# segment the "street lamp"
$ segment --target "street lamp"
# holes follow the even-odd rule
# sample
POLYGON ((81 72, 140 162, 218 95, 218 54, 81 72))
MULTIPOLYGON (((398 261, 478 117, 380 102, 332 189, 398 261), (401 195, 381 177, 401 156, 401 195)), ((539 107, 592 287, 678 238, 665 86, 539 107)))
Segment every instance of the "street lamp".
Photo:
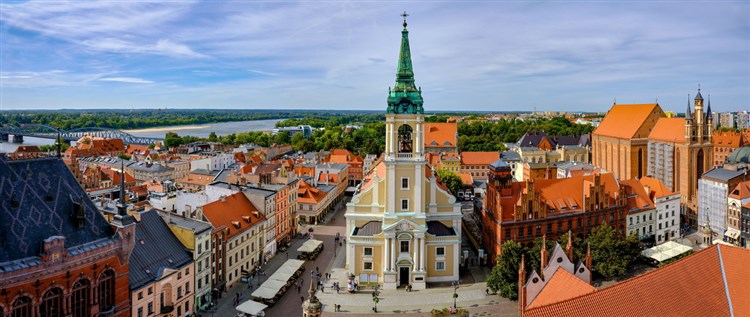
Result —
POLYGON ((454 300, 454 306, 453 304, 454 311, 457 307, 457 305, 456 303, 458 295, 457 293, 457 289, 459 286, 459 281, 455 281, 451 283, 454 289, 454 294, 453 292, 452 296, 454 300))

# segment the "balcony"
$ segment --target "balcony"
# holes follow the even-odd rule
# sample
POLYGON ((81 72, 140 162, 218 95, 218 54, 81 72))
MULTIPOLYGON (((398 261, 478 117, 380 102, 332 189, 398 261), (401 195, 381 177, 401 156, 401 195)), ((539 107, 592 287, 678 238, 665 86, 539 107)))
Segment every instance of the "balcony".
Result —
POLYGON ((172 305, 168 306, 161 306, 160 311, 161 314, 166 314, 170 313, 174 310, 174 306, 172 305))
POLYGON ((397 158, 400 159, 409 159, 413 157, 413 153, 397 153, 397 158))

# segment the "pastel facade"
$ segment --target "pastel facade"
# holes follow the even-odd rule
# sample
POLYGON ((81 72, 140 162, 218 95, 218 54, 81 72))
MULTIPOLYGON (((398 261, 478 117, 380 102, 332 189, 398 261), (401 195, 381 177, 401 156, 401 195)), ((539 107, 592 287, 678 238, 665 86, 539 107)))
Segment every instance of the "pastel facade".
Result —
POLYGON ((421 92, 414 84, 407 31, 404 27, 396 85, 389 94, 386 118, 386 144, 384 158, 364 180, 358 191, 347 206, 346 217, 347 230, 346 263, 348 270, 357 277, 360 283, 381 283, 385 289, 392 289, 409 284, 415 289, 425 289, 428 282, 453 281, 458 279, 459 257, 461 238, 461 208, 445 186, 441 184, 425 159, 424 139, 425 129, 421 92))

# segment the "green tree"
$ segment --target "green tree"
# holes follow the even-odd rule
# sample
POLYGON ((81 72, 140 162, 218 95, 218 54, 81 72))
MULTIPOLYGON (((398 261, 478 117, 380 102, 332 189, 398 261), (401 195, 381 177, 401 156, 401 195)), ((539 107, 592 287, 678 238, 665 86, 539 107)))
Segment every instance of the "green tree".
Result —
POLYGON ((177 133, 171 132, 169 132, 165 134, 164 145, 168 148, 174 147, 178 146, 182 144, 182 139, 177 133))
POLYGON ((290 142, 294 150, 299 151, 305 150, 304 149, 304 147, 306 139, 303 133, 295 133, 291 138, 290 142))
POLYGON ((615 277, 624 275, 640 255, 641 244, 636 233, 626 237, 605 222, 593 229, 591 233, 587 236, 586 241, 591 247, 593 271, 598 273, 607 278, 615 277))
POLYGON ((521 244, 508 239, 502 246, 502 250, 501 254, 497 256, 497 264, 494 266, 487 279, 487 287, 494 292, 498 292, 500 296, 513 300, 517 300, 518 295, 517 291, 518 275, 521 259, 521 255, 525 253, 521 244))
POLYGON ((461 178, 455 173, 449 170, 445 169, 438 169, 437 172, 438 177, 441 179, 442 183, 446 185, 453 195, 456 196, 459 191, 463 188, 463 184, 461 178))
POLYGON ((218 138, 215 132, 211 131, 213 132, 210 132, 208 139, 208 141, 213 142, 217 142, 218 140, 218 138))
POLYGON ((118 158, 125 160, 129 160, 133 157, 131 155, 123 154, 125 153, 120 153, 119 155, 118 153, 118 158))

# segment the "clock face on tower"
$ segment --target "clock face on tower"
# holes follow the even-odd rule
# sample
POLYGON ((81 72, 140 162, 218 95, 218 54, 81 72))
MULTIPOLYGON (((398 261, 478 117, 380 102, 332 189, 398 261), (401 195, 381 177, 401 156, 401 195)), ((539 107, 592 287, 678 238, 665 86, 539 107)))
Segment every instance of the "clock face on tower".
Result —
POLYGON ((401 113, 410 113, 410 109, 412 105, 409 101, 405 100, 402 100, 399 104, 397 110, 401 113))

